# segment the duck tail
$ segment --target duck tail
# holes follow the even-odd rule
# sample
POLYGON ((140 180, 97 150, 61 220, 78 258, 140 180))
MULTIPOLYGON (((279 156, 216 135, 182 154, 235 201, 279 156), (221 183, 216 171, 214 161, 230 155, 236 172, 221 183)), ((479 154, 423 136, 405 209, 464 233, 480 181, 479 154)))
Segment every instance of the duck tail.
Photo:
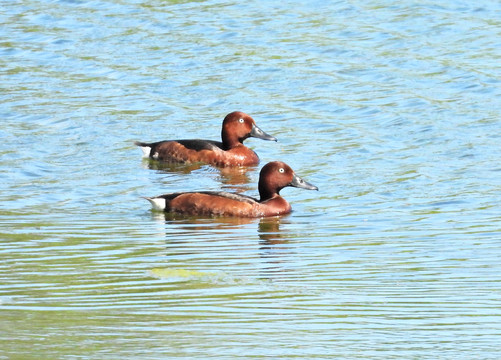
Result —
POLYGON ((149 157, 151 152, 151 144, 146 143, 137 141, 136 141, 133 143, 137 146, 141 147, 141 149, 143 153, 143 157, 149 157))
POLYGON ((166 199, 162 197, 142 197, 147 200, 151 203, 153 210, 164 211, 166 208, 166 199))

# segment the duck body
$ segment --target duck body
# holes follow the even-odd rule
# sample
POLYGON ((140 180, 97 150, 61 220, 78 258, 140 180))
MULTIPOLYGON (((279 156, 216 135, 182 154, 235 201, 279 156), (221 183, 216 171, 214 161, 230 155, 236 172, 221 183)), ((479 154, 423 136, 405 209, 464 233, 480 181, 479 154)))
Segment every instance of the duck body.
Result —
POLYGON ((222 141, 202 140, 198 139, 188 140, 169 140, 150 143, 139 142, 135 142, 136 145, 141 147, 144 157, 148 157, 152 159, 166 162, 193 163, 201 162, 218 166, 250 166, 259 164, 259 157, 253 150, 243 145, 243 141, 250 137, 254 137, 266 140, 275 140, 277 139, 267 134, 258 127, 252 117, 242 112, 231 112, 226 116, 223 122, 221 134, 222 141))
POLYGON ((136 142, 136 145, 141 146, 145 157, 164 162, 189 163, 204 163, 222 167, 227 166, 250 166, 259 164, 259 157, 253 150, 241 144, 225 150, 222 142, 195 139, 193 140, 179 140, 163 141, 152 143, 142 143, 136 142))
POLYGON ((183 192, 166 194, 146 199, 151 203, 154 209, 168 212, 189 215, 208 216, 251 217, 251 218, 283 215, 291 212, 291 205, 278 193, 283 187, 290 186, 314 190, 319 190, 314 185, 310 184, 298 177, 288 165, 282 162, 272 162, 265 165, 260 172, 259 186, 260 200, 249 196, 233 193, 218 191, 183 192))
POLYGON ((203 191, 199 192, 194 192, 174 193, 162 195, 154 198, 147 198, 156 210, 190 215, 209 216, 240 217, 250 217, 254 218, 259 217, 273 216, 285 214, 291 212, 291 206, 286 200, 279 196, 262 203, 258 200, 252 197, 238 194, 220 191, 203 191))

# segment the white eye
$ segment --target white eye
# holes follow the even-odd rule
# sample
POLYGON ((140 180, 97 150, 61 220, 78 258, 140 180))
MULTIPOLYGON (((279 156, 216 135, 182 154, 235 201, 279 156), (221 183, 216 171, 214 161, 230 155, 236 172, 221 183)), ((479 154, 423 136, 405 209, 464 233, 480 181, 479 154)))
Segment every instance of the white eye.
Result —
POLYGON ((244 119, 240 118, 239 121, 240 123, 244 123, 244 119))
POLYGON ((285 172, 284 168, 279 168, 279 170, 277 170, 281 173, 284 173, 285 172))

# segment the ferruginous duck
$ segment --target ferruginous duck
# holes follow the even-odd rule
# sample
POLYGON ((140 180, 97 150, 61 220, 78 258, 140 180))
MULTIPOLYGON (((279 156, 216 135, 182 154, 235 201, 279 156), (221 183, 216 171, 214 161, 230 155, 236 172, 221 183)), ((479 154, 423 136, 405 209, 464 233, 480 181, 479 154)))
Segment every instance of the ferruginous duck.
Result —
POLYGON ((249 196, 221 191, 182 192, 166 194, 154 197, 146 197, 155 210, 188 215, 205 216, 250 217, 266 217, 286 214, 291 212, 291 206, 279 193, 282 188, 289 186, 318 191, 317 187, 305 181, 295 174, 293 170, 283 162, 275 161, 267 164, 261 169, 258 186, 260 198, 256 199, 249 196))
POLYGON ((188 140, 170 140, 151 143, 135 142, 136 145, 141 147, 144 156, 156 160, 167 162, 190 163, 196 163, 200 162, 222 167, 229 166, 250 166, 259 164, 259 157, 253 150, 243 145, 243 141, 249 137, 253 137, 261 139, 277 141, 276 138, 266 133, 257 126, 253 118, 242 112, 237 111, 228 114, 223 120, 221 135, 222 141, 202 140, 198 139, 188 140))

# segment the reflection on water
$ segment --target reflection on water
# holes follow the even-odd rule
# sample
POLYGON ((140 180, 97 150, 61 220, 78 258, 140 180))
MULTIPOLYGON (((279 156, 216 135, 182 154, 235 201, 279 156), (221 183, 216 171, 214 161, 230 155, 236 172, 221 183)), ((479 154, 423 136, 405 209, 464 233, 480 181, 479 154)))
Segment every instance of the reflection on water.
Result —
POLYGON ((156 170, 160 173, 170 174, 175 173, 183 175, 191 173, 198 170, 202 170, 205 172, 214 173, 218 173, 218 179, 222 184, 222 190, 240 192, 247 190, 247 188, 240 186, 233 186, 236 185, 245 185, 251 182, 249 175, 249 173, 255 172, 257 168, 256 166, 246 167, 216 167, 200 163, 188 164, 173 163, 167 162, 162 162, 150 159, 143 159, 143 165, 149 169, 156 170))
MULTIPOLYGON (((152 212, 153 219, 159 223, 165 223, 165 235, 167 246, 167 258, 178 260, 180 256, 203 257, 201 253, 207 251, 207 245, 219 252, 225 249, 230 249, 237 257, 241 249, 252 248, 255 253, 251 256, 261 259, 259 264, 260 272, 259 279, 269 279, 271 273, 276 275, 281 272, 286 271, 288 259, 295 254, 288 244, 293 234, 280 228, 281 224, 289 222, 288 215, 280 217, 270 217, 258 219, 231 217, 188 217, 183 215, 168 213, 152 212), (246 234, 250 231, 258 233, 258 239, 253 236, 241 238, 234 234, 241 232, 246 234), (244 226, 245 232, 242 231, 244 226)), ((173 271, 171 267, 167 267, 169 272, 173 271)), ((179 263, 179 267, 187 264, 179 263)), ((224 267, 219 270, 224 271, 224 267)))
POLYGON ((278 244, 282 243, 284 238, 281 234, 280 229, 280 225, 283 221, 287 221, 288 215, 278 217, 274 217, 262 218, 259 223, 258 233, 260 239, 260 243, 264 245, 271 245, 278 244))
MULTIPOLYGON (((290 238, 294 236, 286 230, 281 230, 281 226, 284 222, 288 223, 288 218, 290 215, 279 217, 274 217, 264 218, 260 220, 258 229, 259 241, 259 248, 260 256, 266 264, 263 268, 261 278, 278 281, 285 276, 287 272, 291 272, 291 267, 290 258, 296 256, 300 256, 289 246, 290 238)), ((291 277, 291 274, 286 275, 291 277)))
POLYGON ((165 222, 166 226, 172 225, 183 230, 183 225, 185 225, 186 229, 205 230, 214 228, 215 229, 221 229, 229 227, 237 227, 238 225, 249 224, 257 220, 252 218, 228 217, 213 217, 193 216, 175 213, 167 212, 151 211, 152 218, 158 221, 165 222))
POLYGON ((144 168, 147 168, 152 170, 156 170, 160 172, 171 173, 188 174, 194 171, 198 170, 206 165, 199 163, 187 164, 171 162, 163 162, 151 159, 143 158, 142 163, 144 168))

